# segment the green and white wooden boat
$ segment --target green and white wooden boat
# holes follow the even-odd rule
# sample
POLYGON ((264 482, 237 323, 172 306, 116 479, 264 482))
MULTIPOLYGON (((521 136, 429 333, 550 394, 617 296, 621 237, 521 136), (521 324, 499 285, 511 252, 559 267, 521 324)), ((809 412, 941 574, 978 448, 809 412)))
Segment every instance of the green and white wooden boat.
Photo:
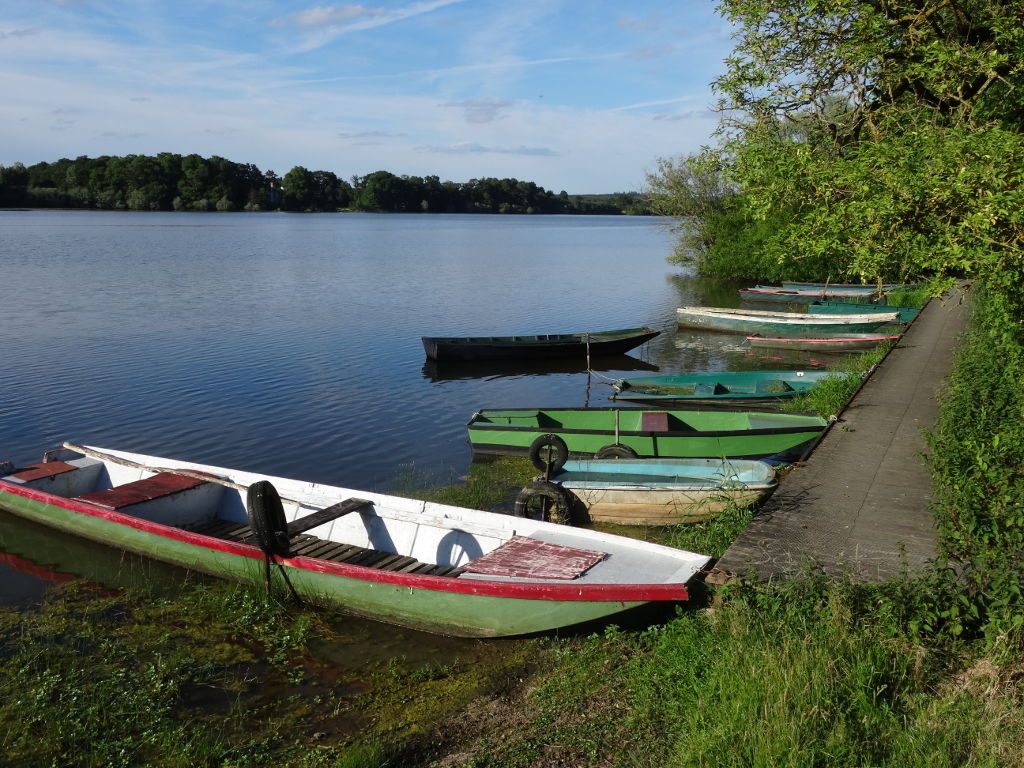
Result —
POLYGON ((847 314, 884 313, 897 312, 896 322, 907 324, 913 321, 920 312, 919 308, 839 301, 833 301, 815 300, 808 305, 808 312, 812 314, 847 314))
POLYGON ((494 637, 535 633, 606 618, 648 602, 687 600, 687 584, 710 559, 706 556, 623 537, 539 521, 133 453, 65 444, 65 449, 46 453, 43 462, 18 468, 9 465, 0 469, 0 509, 42 524, 108 545, 226 578, 257 583, 286 578, 301 598, 387 622, 455 636, 494 637))
POLYGON ((798 351, 831 352, 857 351, 871 349, 884 342, 897 341, 901 334, 878 334, 864 333, 862 334, 838 334, 827 336, 804 336, 778 337, 758 335, 747 337, 748 344, 754 348, 788 349, 798 351))
POLYGON ((475 453, 504 455, 529 455, 536 465, 542 438, 549 434, 561 437, 571 455, 602 458, 671 457, 763 458, 780 454, 798 455, 801 448, 815 439, 826 426, 826 421, 816 416, 773 412, 712 410, 651 410, 627 408, 515 408, 478 411, 468 423, 469 440, 475 453))
POLYGON ((550 480, 570 492, 590 522, 601 522, 628 525, 670 526, 682 522, 693 522, 718 513, 731 506, 750 506, 774 490, 778 484, 776 469, 763 461, 691 458, 687 459, 587 459, 567 461, 550 480))
POLYGON ((896 320, 898 316, 897 312, 849 314, 818 314, 742 309, 688 306, 677 309, 677 321, 680 326, 736 333, 786 335, 803 334, 858 333, 869 332, 896 320))
POLYGON ((831 375, 829 371, 757 370, 753 371, 697 373, 661 376, 649 376, 615 380, 612 384, 615 391, 610 397, 614 400, 655 405, 673 403, 720 407, 764 406, 773 404, 807 391, 823 379, 831 375))

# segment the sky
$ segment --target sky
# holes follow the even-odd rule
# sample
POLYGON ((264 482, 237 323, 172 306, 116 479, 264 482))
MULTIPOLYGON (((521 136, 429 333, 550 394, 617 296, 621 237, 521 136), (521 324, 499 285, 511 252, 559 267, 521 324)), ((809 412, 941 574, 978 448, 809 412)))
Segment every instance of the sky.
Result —
POLYGON ((572 194, 640 191, 658 159, 690 154, 709 142, 718 120, 710 85, 732 49, 729 27, 708 0, 372 0, 366 5, 266 0, 0 0, 0 164, 51 162, 64 157, 172 153, 222 157, 283 175, 294 166, 330 171, 345 179, 379 171, 461 182, 484 177, 515 178, 572 194))

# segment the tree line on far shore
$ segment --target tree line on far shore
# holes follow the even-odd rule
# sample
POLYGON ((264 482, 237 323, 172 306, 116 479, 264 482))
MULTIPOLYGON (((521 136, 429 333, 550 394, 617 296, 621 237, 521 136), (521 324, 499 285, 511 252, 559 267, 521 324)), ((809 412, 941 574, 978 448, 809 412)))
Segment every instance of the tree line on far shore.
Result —
POLYGON ((252 164, 236 163, 221 157, 162 153, 155 156, 137 155, 66 158, 50 163, 0 165, 0 207, 61 208, 161 211, 257 211, 276 210, 326 212, 349 210, 384 212, 560 214, 650 214, 644 195, 634 192, 587 195, 556 194, 530 182, 513 179, 481 178, 462 183, 440 180, 438 176, 399 176, 383 170, 345 180, 332 172, 295 166, 281 178, 273 171, 264 172, 252 164))

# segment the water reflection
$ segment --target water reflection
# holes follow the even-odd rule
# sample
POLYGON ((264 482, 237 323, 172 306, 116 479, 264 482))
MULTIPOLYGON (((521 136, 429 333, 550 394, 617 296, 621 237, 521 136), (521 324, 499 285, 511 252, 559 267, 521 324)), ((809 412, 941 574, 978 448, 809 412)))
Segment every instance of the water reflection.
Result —
MULTIPOLYGON (((550 360, 544 359, 530 359, 507 361, 443 362, 427 359, 423 366, 423 376, 433 382, 493 378, 512 376, 544 376, 558 374, 587 373, 587 363, 585 359, 550 360)), ((658 365, 626 355, 594 357, 590 362, 590 370, 595 372, 658 371, 658 365)))
POLYGON ((0 595, 5 603, 23 606, 33 605, 41 601, 50 585, 79 577, 110 588, 144 588, 157 594, 174 595, 186 584, 206 581, 206 576, 55 530, 0 511, 0 550, 4 555, 0 561, 3 589, 0 595))

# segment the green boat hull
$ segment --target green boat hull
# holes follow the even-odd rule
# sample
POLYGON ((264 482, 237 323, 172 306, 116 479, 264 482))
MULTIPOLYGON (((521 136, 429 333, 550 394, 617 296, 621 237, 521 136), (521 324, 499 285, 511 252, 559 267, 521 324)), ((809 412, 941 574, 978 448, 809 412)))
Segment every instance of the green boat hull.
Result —
MULTIPOLYGON (((467 637, 494 637, 529 634, 599 619, 645 603, 523 599, 515 597, 448 592, 356 578, 291 566, 288 558, 277 559, 298 595, 313 603, 341 608, 346 612, 435 633, 467 637)), ((9 493, 0 494, 0 509, 23 518, 107 545, 215 576, 256 585, 262 584, 264 564, 260 551, 253 546, 198 547, 187 533, 167 528, 168 535, 133 527, 101 516, 83 514, 70 508, 9 493)), ((276 565, 271 574, 279 578, 276 565)))
POLYGON ((826 421, 816 416, 752 411, 696 411, 599 408, 572 409, 521 409, 487 410, 476 413, 467 426, 470 442, 475 452, 500 455, 528 455, 535 440, 543 434, 556 434, 564 440, 571 455, 593 456, 609 445, 625 445, 640 457, 717 458, 746 458, 757 459, 784 454, 796 455, 825 429, 826 421))

